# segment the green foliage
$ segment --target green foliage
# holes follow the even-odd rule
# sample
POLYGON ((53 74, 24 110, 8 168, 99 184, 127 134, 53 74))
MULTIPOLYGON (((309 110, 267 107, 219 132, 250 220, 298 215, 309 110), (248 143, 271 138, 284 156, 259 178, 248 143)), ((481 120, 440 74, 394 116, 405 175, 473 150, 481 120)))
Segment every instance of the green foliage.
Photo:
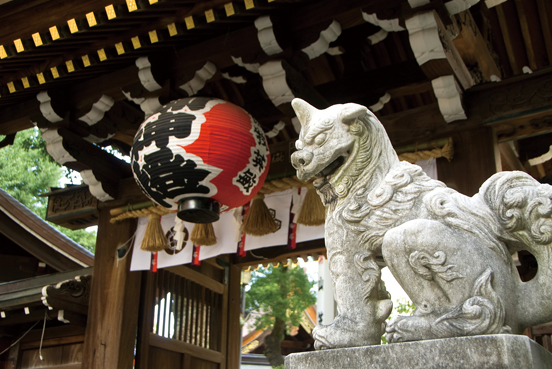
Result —
MULTIPOLYGON (((41 138, 38 129, 28 129, 17 134, 13 145, 0 149, 0 187, 40 217, 45 219, 48 198, 38 196, 48 192, 50 187, 59 187, 59 181, 64 175, 64 169, 52 159, 46 150, 46 144, 41 138)), ((94 249, 96 236, 95 232, 88 232, 84 230, 71 231, 65 228, 52 225, 67 236, 91 251, 94 249)))
POLYGON ((311 290, 315 282, 310 282, 303 269, 298 267, 292 268, 285 267, 281 265, 275 267, 271 265, 266 269, 257 271, 252 274, 250 289, 246 293, 246 312, 257 311, 263 314, 256 319, 256 329, 263 329, 274 326, 275 316, 285 322, 288 330, 292 327, 300 324, 302 315, 304 310, 316 302, 315 294, 311 290))
POLYGON ((398 306, 394 307, 394 312, 397 314, 406 315, 410 315, 414 312, 415 308, 414 304, 410 300, 403 298, 404 299, 396 300, 397 305, 398 306))
POLYGON ((0 186, 12 196, 42 218, 46 215, 47 198, 39 197, 38 195, 48 192, 49 187, 60 185, 58 182, 61 177, 63 172, 61 167, 47 154, 44 141, 39 137, 39 133, 33 129, 18 132, 14 144, 1 149, 0 153, 2 158, 0 161, 0 186))

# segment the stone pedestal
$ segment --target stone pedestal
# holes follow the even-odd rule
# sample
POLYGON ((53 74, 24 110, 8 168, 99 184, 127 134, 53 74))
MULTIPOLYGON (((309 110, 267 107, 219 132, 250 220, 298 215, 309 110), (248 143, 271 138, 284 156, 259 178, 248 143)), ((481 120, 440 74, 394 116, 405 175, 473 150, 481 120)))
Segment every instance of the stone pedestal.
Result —
POLYGON ((552 368, 552 354, 526 336, 514 335, 487 335, 411 342, 374 346, 357 347, 293 354, 288 355, 285 360, 285 369, 363 369, 367 368, 374 369, 402 368, 407 369, 469 369, 477 368, 510 369, 531 369, 552 368))

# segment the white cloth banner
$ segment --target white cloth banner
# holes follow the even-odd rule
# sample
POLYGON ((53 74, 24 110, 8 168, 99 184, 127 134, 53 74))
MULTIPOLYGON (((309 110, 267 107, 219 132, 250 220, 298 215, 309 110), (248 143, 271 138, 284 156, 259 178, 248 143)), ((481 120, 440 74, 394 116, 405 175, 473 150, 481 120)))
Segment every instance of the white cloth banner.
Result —
MULTIPOLYGON (((294 189, 267 195, 264 200, 268 208, 275 210, 275 218, 281 222, 281 228, 274 233, 260 237, 246 235, 245 250, 248 251, 272 246, 287 245, 291 205, 293 194, 299 189, 294 189)), ((239 230, 240 224, 236 219, 241 219, 241 207, 232 211, 222 213, 219 220, 213 224, 217 242, 214 246, 201 246, 198 259, 203 260, 224 254, 228 254, 237 252, 238 241, 241 236, 239 230)), ((192 263, 193 246, 189 239, 194 224, 183 222, 188 233, 183 249, 177 252, 169 245, 166 250, 158 253, 157 267, 162 268, 171 266, 192 263)), ((131 270, 150 270, 152 253, 140 249, 148 221, 147 217, 139 218, 131 265, 131 270)), ((305 226, 299 224, 297 228, 296 241, 301 242, 324 238, 324 225, 318 226, 305 226)), ((430 178, 437 179, 437 168, 435 159, 417 162, 430 178)), ((161 225, 168 238, 172 240, 170 232, 174 226, 176 214, 172 213, 162 217, 161 225)), ((294 208, 300 209, 307 192, 307 188, 302 188, 300 196, 301 202, 299 207, 294 203, 294 208)))
MULTIPOLYGON (((269 209, 275 210, 275 218, 281 221, 281 228, 276 232, 262 237, 246 236, 245 251, 261 248, 287 244, 290 208, 293 190, 283 191, 265 196, 265 202, 269 209)), ((199 257, 200 261, 220 255, 237 252, 237 247, 240 234, 239 230, 240 224, 235 220, 234 211, 230 211, 221 214, 219 221, 212 224, 217 238, 217 243, 212 246, 200 246, 199 257)), ((131 265, 131 270, 150 270, 152 253, 141 250, 140 248, 149 219, 145 217, 139 218, 131 265)), ((188 239, 182 250, 176 253, 173 247, 169 245, 166 250, 158 253, 157 268, 163 268, 178 265, 192 263, 193 245, 188 239)), ((297 233, 297 243, 317 239, 324 238, 324 226, 310 227, 299 225, 297 233)), ((176 212, 161 217, 161 227, 171 241, 170 232, 175 223, 176 212)), ((189 237, 195 224, 184 222, 189 237)), ((307 189, 302 188, 301 197, 303 199, 307 189)), ((241 208, 234 210, 240 214, 241 219, 241 208)))

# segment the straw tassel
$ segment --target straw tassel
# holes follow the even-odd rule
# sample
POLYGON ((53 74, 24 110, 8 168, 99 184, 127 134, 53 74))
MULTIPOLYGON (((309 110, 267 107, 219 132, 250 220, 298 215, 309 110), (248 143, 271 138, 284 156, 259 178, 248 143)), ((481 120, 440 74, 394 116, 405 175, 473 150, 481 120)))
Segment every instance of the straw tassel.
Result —
POLYGON ((321 201, 319 196, 314 188, 312 184, 308 186, 308 190, 306 195, 301 209, 298 216, 297 223, 308 226, 317 226, 321 225, 325 223, 325 208, 321 201))
POLYGON ((209 246, 215 245, 217 241, 212 223, 197 223, 194 227, 191 234, 190 239, 194 245, 209 246))
POLYGON ((244 219, 242 226, 242 232, 243 232, 249 235, 258 236, 263 236, 277 231, 279 227, 274 218, 273 213, 269 210, 264 201, 264 194, 259 193, 254 197, 250 208, 244 219))
POLYGON ((160 216, 157 214, 149 214, 148 216, 149 220, 145 232, 141 247, 142 250, 150 252, 157 252, 162 251, 166 248, 168 244, 167 239, 165 236, 159 220, 160 216))

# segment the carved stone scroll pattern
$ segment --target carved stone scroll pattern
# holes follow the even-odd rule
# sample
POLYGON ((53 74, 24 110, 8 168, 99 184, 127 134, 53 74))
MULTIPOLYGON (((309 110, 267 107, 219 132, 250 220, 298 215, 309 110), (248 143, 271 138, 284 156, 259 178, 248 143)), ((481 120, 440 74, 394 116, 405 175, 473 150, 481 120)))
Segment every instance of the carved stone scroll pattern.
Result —
POLYGON ((460 278, 464 278, 464 276, 457 272, 450 270, 456 266, 452 265, 444 265, 446 261, 446 254, 441 251, 431 255, 425 252, 419 251, 412 252, 409 257, 409 263, 415 272, 427 280, 433 280, 435 276, 449 282, 460 278))
POLYGON ((489 334, 510 333, 510 328, 504 325, 505 315, 505 311, 501 299, 492 287, 492 269, 487 269, 476 281, 474 287, 473 296, 462 304, 452 311, 436 320, 433 326, 433 331, 439 336, 475 335, 484 334, 489 334))

